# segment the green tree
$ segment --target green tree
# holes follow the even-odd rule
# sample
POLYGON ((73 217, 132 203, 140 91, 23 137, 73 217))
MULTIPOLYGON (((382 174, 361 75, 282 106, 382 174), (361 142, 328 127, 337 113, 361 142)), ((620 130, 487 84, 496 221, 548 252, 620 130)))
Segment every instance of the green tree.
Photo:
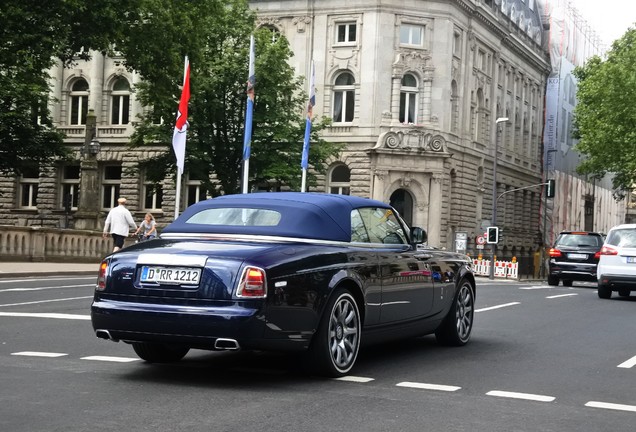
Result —
POLYGON ((636 29, 629 29, 622 38, 615 41, 605 60, 598 57, 591 58, 585 66, 576 68, 574 74, 578 80, 577 102, 574 121, 574 136, 580 140, 576 148, 585 158, 578 168, 578 172, 600 178, 609 173, 613 175, 613 185, 619 197, 636 185, 636 67, 636 29))
MULTIPOLYGON (((118 47, 126 58, 127 66, 141 74, 143 82, 136 87, 137 96, 145 107, 152 107, 142 118, 132 139, 133 146, 166 144, 167 153, 141 163, 149 178, 158 181, 175 172, 175 157, 170 149, 183 72, 183 57, 189 55, 191 67, 191 94, 188 117, 189 123, 186 150, 186 169, 198 178, 207 179, 210 174, 215 174, 217 183, 203 181, 212 195, 240 192, 241 171, 250 34, 256 33, 256 79, 250 166, 250 184, 286 185, 299 190, 301 173, 300 160, 304 130, 304 112, 308 97, 302 78, 297 78, 288 61, 293 54, 285 37, 263 28, 255 32, 255 14, 249 8, 246 0, 182 2, 163 0, 146 0, 138 16, 131 20, 129 37, 118 47), (163 124, 157 125, 158 118, 163 119, 163 124)), ((310 162, 316 172, 325 172, 328 158, 338 154, 342 147, 322 141, 317 135, 328 123, 324 119, 313 125, 310 162)), ((308 183, 315 182, 315 176, 309 173, 308 183)))
POLYGON ((90 49, 105 50, 120 38, 125 28, 121 10, 133 10, 138 0, 122 0, 116 3, 109 0, 93 0, 89 2, 82 0, 30 0, 10 1, 2 0, 0 4, 0 92, 0 172, 18 174, 35 163, 50 163, 53 159, 67 154, 62 135, 53 128, 47 106, 49 96, 48 71, 58 59, 69 65, 75 56, 87 58, 90 49))

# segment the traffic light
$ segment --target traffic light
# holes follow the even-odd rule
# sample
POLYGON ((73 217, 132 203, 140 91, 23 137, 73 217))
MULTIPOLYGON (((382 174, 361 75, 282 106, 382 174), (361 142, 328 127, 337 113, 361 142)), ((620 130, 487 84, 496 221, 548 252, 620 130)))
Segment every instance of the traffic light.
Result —
POLYGON ((488 227, 487 230, 487 243, 490 244, 497 244, 499 240, 499 228, 497 227, 488 227))
POLYGON ((547 198, 553 198, 555 195, 555 180, 553 179, 549 179, 546 184, 546 190, 545 188, 547 198))

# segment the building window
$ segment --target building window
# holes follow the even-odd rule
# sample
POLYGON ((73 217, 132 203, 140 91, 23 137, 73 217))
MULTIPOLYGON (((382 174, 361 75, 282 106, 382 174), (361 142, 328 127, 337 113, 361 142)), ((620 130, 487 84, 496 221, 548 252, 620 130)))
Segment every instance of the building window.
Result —
POLYGON ((356 42, 357 38, 357 24, 354 22, 349 22, 345 23, 340 23, 336 25, 336 40, 337 44, 351 44, 356 42))
POLYGON ((104 166, 102 184, 102 209, 109 209, 115 207, 118 198, 119 198, 122 173, 122 167, 115 165, 104 166))
POLYGON ((461 33, 456 31, 455 31, 453 37, 454 35, 453 42, 453 54, 457 57, 461 57, 461 48, 462 50, 461 43, 462 45, 461 37, 461 33))
POLYGON ((422 47, 424 42, 424 26, 420 25, 406 24, 402 24, 400 28, 400 44, 413 46, 422 47))
POLYGON ((144 209, 151 210, 162 210, 163 190, 163 186, 160 184, 154 184, 150 182, 144 182, 144 209))
POLYGON ((205 188, 203 184, 203 177, 194 173, 189 173, 186 183, 187 200, 186 202, 187 206, 191 205, 202 200, 207 199, 207 196, 205 188))
POLYGON ((69 123, 72 125, 86 125, 86 117, 88 110, 88 95, 89 86, 85 79, 79 79, 73 83, 70 94, 70 116, 69 123))
POLYGON ((417 80, 412 74, 405 74, 401 81, 400 98, 400 103, 399 122, 406 124, 416 124, 417 90, 417 80))
POLYGON ((124 125, 129 123, 130 107, 130 86, 128 82, 125 78, 118 78, 114 84, 111 97, 111 124, 116 125, 124 125))
POLYGON ((62 174, 59 205, 61 209, 77 210, 79 201, 80 173, 80 165, 67 165, 62 168, 62 174))
POLYGON ((329 193, 335 194, 350 195, 350 171, 348 167, 343 164, 339 164, 334 167, 329 175, 329 193))
POLYGON ((19 184, 20 207, 24 209, 37 209, 37 202, 39 179, 39 169, 36 167, 25 168, 20 177, 19 184))
POLYGON ((333 110, 333 121, 337 123, 344 122, 352 122, 354 115, 355 87, 354 88, 355 81, 352 74, 348 72, 341 73, 336 79, 334 87, 333 96, 334 101, 333 110))

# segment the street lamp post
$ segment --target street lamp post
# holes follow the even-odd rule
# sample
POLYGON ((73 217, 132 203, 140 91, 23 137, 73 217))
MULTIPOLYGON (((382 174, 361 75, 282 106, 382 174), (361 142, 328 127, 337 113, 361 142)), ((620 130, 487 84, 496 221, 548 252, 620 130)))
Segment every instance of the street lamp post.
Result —
MULTIPOLYGON (((496 226, 497 222, 497 173, 498 159, 499 127, 499 123, 508 122, 510 118, 504 117, 496 118, 495 125, 495 134, 494 145, 493 166, 492 193, 492 213, 491 226, 496 226)), ((490 279, 494 279, 494 273, 496 249, 497 244, 493 243, 491 246, 491 254, 490 279)))

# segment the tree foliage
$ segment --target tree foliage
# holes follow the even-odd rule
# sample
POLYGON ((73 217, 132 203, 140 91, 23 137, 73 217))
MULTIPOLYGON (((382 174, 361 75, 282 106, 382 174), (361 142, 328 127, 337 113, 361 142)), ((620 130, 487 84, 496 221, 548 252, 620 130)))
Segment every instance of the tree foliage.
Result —
POLYGON ((615 41, 605 60, 598 57, 591 58, 585 66, 576 68, 574 73, 578 80, 577 103, 575 110, 574 136, 580 140, 577 145, 577 150, 586 157, 578 168, 578 172, 600 178, 609 173, 613 175, 613 185, 619 195, 633 188, 636 183, 636 70, 636 29, 629 29, 623 37, 615 41))
POLYGON ((66 154, 62 135, 51 127, 51 121, 47 106, 49 96, 48 71, 58 59, 67 64, 77 56, 86 58, 90 49, 105 50, 114 42, 120 39, 125 28, 121 10, 134 9, 138 0, 123 0, 116 2, 109 0, 93 0, 89 2, 82 0, 22 0, 18 1, 3 1, 0 10, 0 102, 0 173, 18 173, 35 163, 48 163, 55 158, 66 154))
MULTIPOLYGON (((143 82, 136 87, 137 97, 149 110, 141 119, 132 140, 134 146, 165 144, 170 150, 176 110, 181 90, 184 56, 188 55, 191 66, 191 94, 188 116, 189 125, 186 148, 186 168, 194 178, 201 179, 212 195, 240 192, 250 33, 255 33, 256 43, 255 75, 256 79, 250 166, 250 185, 288 186, 298 190, 300 183, 300 160, 304 130, 304 112, 308 97, 302 79, 298 78, 288 61, 293 54, 286 39, 268 29, 255 30, 255 15, 248 7, 247 0, 180 2, 165 0, 145 0, 137 16, 131 19, 128 37, 118 48, 127 60, 127 66, 141 74, 143 82), (209 174, 215 174, 217 184, 207 181, 209 174), (159 118, 163 119, 163 124, 157 125, 159 118)), ((313 126, 310 163, 317 172, 325 172, 327 160, 339 152, 341 147, 318 139, 318 133, 327 123, 323 120, 313 126)), ((175 157, 171 150, 142 164, 150 179, 158 181, 175 172, 175 157)), ((311 173, 308 177, 309 184, 316 181, 311 173)))

